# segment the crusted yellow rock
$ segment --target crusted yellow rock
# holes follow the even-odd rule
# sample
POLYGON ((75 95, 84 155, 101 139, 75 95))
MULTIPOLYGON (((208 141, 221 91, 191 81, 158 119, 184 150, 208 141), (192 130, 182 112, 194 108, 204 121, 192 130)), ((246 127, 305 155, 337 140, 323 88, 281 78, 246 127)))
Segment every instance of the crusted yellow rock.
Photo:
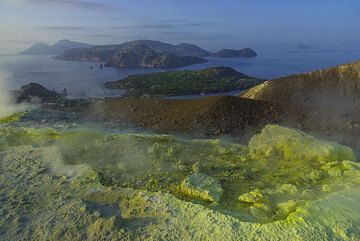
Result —
POLYGON ((327 162, 343 160, 356 161, 356 156, 352 149, 330 141, 316 139, 316 138, 300 131, 275 125, 269 125, 264 128, 260 134, 256 135, 250 140, 249 145, 250 155, 254 158, 274 157, 274 158, 282 160, 294 160, 317 161, 325 161, 327 162))
POLYGON ((184 180, 182 182, 180 186, 181 191, 186 195, 206 201, 215 202, 219 202, 222 196, 223 192, 223 190, 219 182, 215 179, 211 177, 201 173, 196 173, 189 176, 184 180))
MULTIPOLYGON (((188 140, 165 135, 135 134, 110 134, 97 128, 92 129, 83 127, 64 129, 16 127, 0 124, 0 240, 7 240, 177 240, 359 240, 360 184, 360 164, 344 157, 350 153, 349 148, 341 147, 347 154, 332 145, 331 151, 320 154, 311 149, 309 143, 328 148, 329 142, 305 135, 298 135, 297 143, 309 142, 298 150, 293 146, 287 155, 279 154, 282 149, 270 144, 281 135, 263 135, 263 143, 271 147, 254 155, 251 149, 238 144, 219 140, 188 140), (196 177, 190 193, 182 192, 180 185, 192 175, 196 177), (215 187, 215 179, 223 190, 221 198, 217 198, 208 191, 215 187), (306 148, 310 148, 311 155, 301 160, 306 148)), ((286 134, 298 132, 288 128, 276 127, 278 131, 286 134)))
POLYGON ((21 118, 24 114, 23 112, 20 112, 16 113, 6 117, 1 117, 0 120, 0 124, 4 124, 14 122, 20 120, 21 118))
POLYGON ((251 203, 256 203, 267 202, 269 201, 267 197, 258 189, 256 189, 248 193, 242 194, 239 198, 240 201, 251 203))

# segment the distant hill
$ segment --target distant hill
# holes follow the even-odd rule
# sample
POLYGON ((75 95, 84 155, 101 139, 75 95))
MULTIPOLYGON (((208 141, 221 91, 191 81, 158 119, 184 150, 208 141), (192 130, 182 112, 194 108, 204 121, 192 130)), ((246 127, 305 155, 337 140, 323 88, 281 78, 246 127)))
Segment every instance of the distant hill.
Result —
POLYGON ((309 73, 293 75, 269 81, 254 87, 245 92, 242 96, 247 98, 277 102, 283 102, 304 105, 314 105, 331 106, 333 110, 340 106, 349 108, 358 106, 360 102, 360 61, 329 68, 309 73))
POLYGON ((198 63, 203 63, 208 61, 200 57, 190 56, 179 56, 172 53, 168 53, 162 54, 155 51, 146 45, 142 44, 138 44, 130 47, 128 49, 120 50, 113 55, 104 66, 109 67, 149 67, 162 68, 179 67, 186 66, 198 63))
POLYGON ((300 50, 306 50, 315 49, 315 47, 310 46, 301 44, 297 46, 297 49, 300 50))
POLYGON ((78 61, 90 60, 107 61, 113 57, 113 55, 121 50, 129 49, 135 46, 139 46, 144 45, 150 48, 154 51, 160 54, 166 54, 170 53, 175 54, 179 56, 186 56, 205 57, 210 55, 211 53, 195 45, 187 44, 174 45, 158 41, 148 40, 137 40, 120 44, 106 45, 100 45, 88 48, 82 49, 72 49, 67 51, 63 54, 57 57, 56 59, 78 61))
POLYGON ((212 93, 228 91, 236 89, 246 89, 254 86, 264 81, 246 75, 236 71, 229 67, 212 67, 207 69, 192 71, 174 71, 157 73, 133 75, 121 80, 113 82, 109 82, 105 84, 105 88, 118 89, 127 89, 127 95, 133 96, 150 95, 164 96, 175 95, 181 95, 207 93, 212 93))
POLYGON ((257 55, 257 53, 253 50, 249 48, 243 48, 245 49, 237 50, 227 49, 223 49, 213 54, 215 57, 224 58, 242 57, 256 57, 257 55))
POLYGON ((182 43, 175 46, 182 49, 184 49, 191 52, 196 53, 201 57, 206 57, 211 55, 212 54, 208 51, 203 49, 196 45, 187 43, 182 43))
POLYGON ((40 55, 49 54, 47 53, 51 52, 51 46, 47 44, 43 43, 35 43, 35 44, 26 50, 20 53, 20 54, 29 55, 40 55))
POLYGON ((92 47, 93 45, 72 41, 65 39, 59 41, 53 45, 51 46, 47 44, 43 43, 37 43, 28 49, 20 53, 20 54, 29 55, 57 55, 61 54, 70 49, 80 49, 92 47))
POLYGON ((53 58, 60 60, 83 61, 101 61, 106 62, 106 67, 147 67, 164 68, 188 66, 194 64, 207 62, 207 60, 200 57, 199 56, 209 53, 194 45, 184 44, 179 47, 158 41, 144 40, 139 40, 117 45, 101 45, 83 49, 72 49, 67 51, 63 54, 53 58))
POLYGON ((203 49, 196 45, 187 43, 182 43, 177 45, 151 40, 137 40, 120 44, 106 45, 100 45, 82 49, 71 49, 66 51, 62 54, 53 58, 60 60, 81 61, 98 61, 107 62, 106 66, 121 67, 165 67, 175 67, 186 66, 191 64, 207 62, 206 60, 200 58, 213 56, 226 58, 233 57, 253 57, 257 56, 256 52, 249 48, 237 50, 224 49, 214 54, 213 54, 208 51, 203 49), (140 51, 147 54, 143 56, 139 56, 140 51), (144 47, 148 48, 145 52, 144 47), (142 45, 141 49, 138 48, 142 45))

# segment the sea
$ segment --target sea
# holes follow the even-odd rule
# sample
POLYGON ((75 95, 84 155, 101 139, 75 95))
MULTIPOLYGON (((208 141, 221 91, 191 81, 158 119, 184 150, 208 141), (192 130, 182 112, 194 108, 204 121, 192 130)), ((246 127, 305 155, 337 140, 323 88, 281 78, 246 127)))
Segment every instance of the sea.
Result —
MULTIPOLYGON (((264 79, 272 79, 289 75, 313 71, 354 61, 360 59, 360 50, 310 50, 308 51, 270 51, 259 54, 259 56, 254 58, 232 58, 226 59, 210 57, 207 63, 193 65, 180 68, 166 69, 144 68, 100 68, 100 62, 85 62, 65 61, 55 60, 48 56, 8 55, 0 55, 0 77, 3 83, 5 81, 8 89, 17 89, 23 85, 33 82, 44 85, 46 88, 60 92, 66 88, 69 98, 86 98, 116 96, 124 94, 124 90, 108 90, 104 88, 104 82, 120 80, 130 75, 165 71, 182 70, 193 70, 205 68, 213 66, 226 66, 231 67, 238 71, 251 76, 264 79)), ((230 92, 210 94, 213 95, 236 95, 243 90, 235 90, 230 92)), ((203 95, 191 95, 189 96, 176 96, 170 98, 197 98, 203 95)))

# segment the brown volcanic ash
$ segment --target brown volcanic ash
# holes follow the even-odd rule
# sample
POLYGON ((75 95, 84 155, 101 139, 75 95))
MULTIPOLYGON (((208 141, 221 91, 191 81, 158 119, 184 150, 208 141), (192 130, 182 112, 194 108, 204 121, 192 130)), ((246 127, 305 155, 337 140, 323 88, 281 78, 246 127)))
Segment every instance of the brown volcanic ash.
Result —
POLYGON ((166 134, 176 134, 193 137, 208 137, 229 136, 245 141, 256 132, 260 131, 266 124, 276 124, 300 129, 352 147, 356 150, 360 150, 360 143, 358 139, 360 132, 360 117, 359 112, 354 113, 350 110, 343 113, 334 113, 325 108, 320 107, 311 111, 294 105, 247 99, 238 97, 223 96, 221 97, 211 97, 189 100, 174 100, 155 98, 109 98, 102 100, 96 100, 89 105, 85 103, 86 108, 81 107, 77 110, 70 106, 65 106, 65 110, 73 112, 81 112, 93 119, 109 122, 127 122, 144 129, 166 134))
POLYGON ((94 117, 109 121, 127 121, 137 126, 164 133, 172 133, 190 135, 201 135, 216 136, 222 134, 234 134, 243 132, 246 128, 260 128, 269 123, 281 123, 290 125, 301 122, 302 114, 294 109, 289 109, 277 104, 261 101, 251 100, 237 97, 221 96, 217 97, 210 97, 198 99, 184 100, 174 100, 155 98, 115 98, 107 99, 94 103, 90 108, 88 114, 94 117))

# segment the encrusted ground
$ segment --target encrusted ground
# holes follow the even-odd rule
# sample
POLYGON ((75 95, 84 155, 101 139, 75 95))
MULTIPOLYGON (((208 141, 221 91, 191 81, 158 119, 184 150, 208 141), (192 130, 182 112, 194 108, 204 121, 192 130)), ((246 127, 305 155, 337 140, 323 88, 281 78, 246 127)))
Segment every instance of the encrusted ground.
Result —
POLYGON ((360 234, 359 223, 360 201, 360 165, 356 162, 354 153, 351 149, 335 143, 318 139, 299 131, 269 124, 260 134, 254 136, 247 146, 224 140, 191 140, 165 135, 157 135, 137 132, 113 134, 104 126, 86 124, 62 125, 58 123, 44 123, 35 127, 28 122, 22 122, 20 117, 2 120, 0 130, 0 240, 24 239, 39 240, 78 240, 82 239, 97 240, 142 240, 146 238, 160 240, 178 239, 189 240, 205 239, 220 240, 253 240, 257 239, 278 240, 359 240, 360 234), (190 180, 191 185, 182 185, 190 180))

